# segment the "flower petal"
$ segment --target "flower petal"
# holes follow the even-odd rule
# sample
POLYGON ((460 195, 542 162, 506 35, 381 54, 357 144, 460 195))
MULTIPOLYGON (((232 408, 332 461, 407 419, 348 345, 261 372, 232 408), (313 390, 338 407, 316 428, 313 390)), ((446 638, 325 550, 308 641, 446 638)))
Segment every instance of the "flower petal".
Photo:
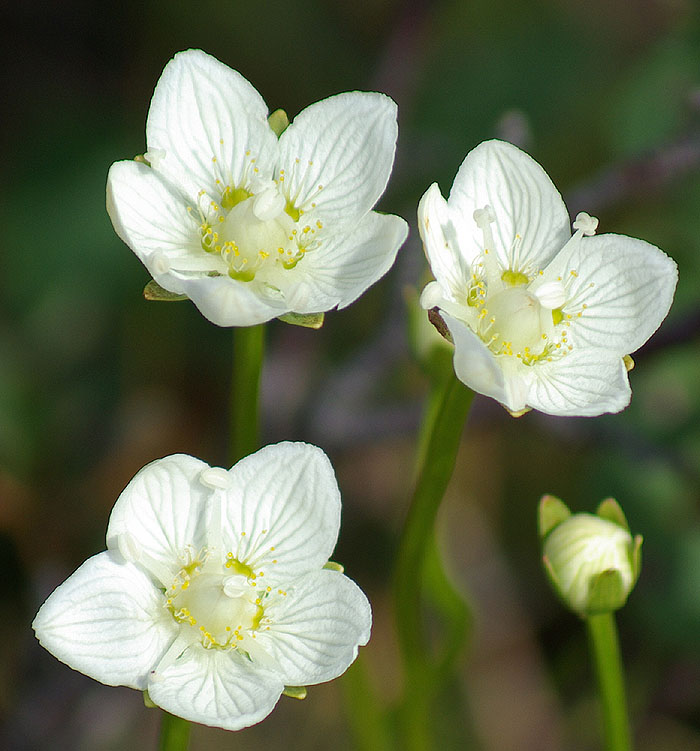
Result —
POLYGON ((187 649, 177 660, 163 671, 154 676, 148 686, 149 696, 154 703, 171 713, 191 721, 229 730, 237 730, 259 722, 269 714, 276 704, 284 687, 282 682, 277 676, 257 668, 246 658, 234 651, 222 651, 215 649, 205 649, 197 644, 187 649))
POLYGON ((174 292, 183 293, 182 282, 177 273, 225 271, 226 267, 218 255, 207 253, 201 248, 197 224, 188 211, 184 197, 174 189, 157 173, 147 165, 131 161, 120 161, 110 167, 107 185, 107 209, 117 234, 130 247, 160 285, 174 292))
POLYGON ((461 214, 460 241, 483 249, 483 236, 473 217, 474 211, 490 205, 495 215, 495 222, 490 225, 500 263, 506 269, 533 272, 543 269, 571 236, 568 214, 560 194, 542 167, 528 155, 509 143, 494 140, 481 143, 467 155, 456 176, 449 199, 449 205, 461 214))
POLYGON ((424 194, 418 205, 418 226, 425 253, 432 272, 443 290, 443 294, 454 300, 464 301, 471 273, 470 266, 477 256, 479 248, 474 243, 460 241, 461 234, 453 219, 461 220, 461 214, 447 204, 440 191, 438 186, 435 182, 424 194))
POLYGON ((104 552, 89 559, 50 595, 39 611, 32 625, 42 646, 67 665, 107 685, 123 685, 142 690, 146 687, 148 675, 174 638, 174 624, 165 619, 161 593, 146 574, 139 567, 124 561, 118 553, 104 552))
POLYGON ((401 217, 370 212, 362 218, 356 228, 351 233, 336 233, 328 235, 318 249, 308 253, 294 271, 299 273, 289 279, 289 287, 283 289, 284 297, 291 310, 298 313, 308 313, 325 311, 335 307, 344 308, 353 302, 368 288, 384 276, 394 263, 398 250, 405 240, 408 232, 408 226, 401 217))
POLYGON ((530 387, 528 402, 531 407, 547 414, 566 416, 595 416, 605 413, 617 413, 630 403, 631 393, 626 368, 621 357, 612 356, 608 350, 580 348, 557 360, 539 363, 531 368, 535 377, 530 387))
POLYGON ((124 556, 148 569, 166 588, 172 584, 172 578, 182 565, 181 556, 188 548, 196 552, 205 545, 205 507, 210 490, 198 478, 209 465, 191 456, 179 454, 154 461, 140 470, 125 488, 117 500, 111 514, 107 531, 107 544, 109 549, 119 549, 124 556))
POLYGON ((265 611, 265 615, 272 621, 268 630, 257 631, 258 644, 277 661, 282 672, 282 678, 287 685, 310 685, 330 680, 342 674, 355 659, 359 646, 366 644, 369 639, 371 626, 371 608, 366 596, 352 580, 336 571, 321 570, 297 580, 284 596, 275 597, 265 611))
POLYGON ((165 154, 154 163, 155 169, 184 190, 193 201, 201 189, 213 197, 221 195, 221 186, 216 183, 217 178, 233 188, 245 187, 254 176, 272 179, 278 151, 277 139, 267 122, 268 109, 260 94, 243 76, 200 50, 188 50, 177 54, 165 67, 155 89, 148 115, 146 133, 149 151, 162 150, 165 154))
POLYGON ((311 212, 313 203, 325 222, 354 223, 374 206, 386 187, 392 167, 398 130, 396 105, 387 95, 365 92, 349 92, 333 96, 311 105, 301 112, 280 137, 280 165, 284 170, 284 190, 295 208, 311 212))
POLYGON ((205 317, 215 324, 221 326, 250 326, 265 322, 291 311, 286 300, 272 290, 267 295, 268 289, 263 283, 236 281, 225 275, 213 277, 193 277, 180 280, 182 293, 187 295, 205 317))
POLYGON ((633 353, 654 333, 666 316, 672 302, 678 276, 675 262, 658 248, 642 240, 614 234, 604 234, 590 237, 573 238, 545 271, 545 278, 561 277, 566 283, 569 302, 564 307, 564 312, 572 314, 572 332, 576 341, 603 348, 620 355, 633 353))
POLYGON ((455 345, 454 360, 455 372, 460 381, 479 393, 493 398, 502 403, 506 403, 507 398, 505 381, 503 372, 493 354, 473 331, 464 323, 443 312, 441 314, 450 331, 455 345))
POLYGON ((231 485, 224 509, 223 539, 226 550, 233 552, 234 557, 250 566, 257 572, 263 568, 266 581, 281 581, 321 568, 329 558, 336 544, 340 521, 340 494, 332 465, 322 450, 309 444, 284 442, 266 447, 238 462, 230 471, 231 485))

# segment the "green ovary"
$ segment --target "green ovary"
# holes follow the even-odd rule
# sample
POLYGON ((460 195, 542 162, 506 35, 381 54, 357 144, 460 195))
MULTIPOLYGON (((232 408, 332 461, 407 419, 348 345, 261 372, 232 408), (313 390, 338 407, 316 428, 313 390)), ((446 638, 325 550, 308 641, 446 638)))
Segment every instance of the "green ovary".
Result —
MULTIPOLYGON (((208 648, 231 648, 259 627, 264 614, 264 610, 254 588, 242 574, 212 573, 196 573, 191 577, 181 575, 168 593, 167 606, 174 618, 185 628, 192 628, 197 632, 204 646, 208 648)), ((244 564, 240 564, 245 569, 249 568, 244 564)))
POLYGON ((551 311, 542 307, 536 297, 521 286, 516 286, 501 290, 488 298, 482 311, 477 333, 495 354, 515 355, 521 358, 526 364, 530 364, 546 350, 548 337, 552 330, 552 320, 551 311))

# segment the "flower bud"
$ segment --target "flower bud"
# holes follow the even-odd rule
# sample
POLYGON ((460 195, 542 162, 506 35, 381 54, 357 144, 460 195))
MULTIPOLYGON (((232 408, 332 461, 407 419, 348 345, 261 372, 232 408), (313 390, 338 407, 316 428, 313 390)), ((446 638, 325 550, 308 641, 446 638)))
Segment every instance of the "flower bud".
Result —
POLYGON ((639 575, 641 560, 641 536, 632 537, 622 510, 615 500, 609 498, 601 503, 595 515, 587 513, 572 514, 562 501, 551 496, 544 496, 540 504, 539 515, 539 529, 543 544, 543 561, 552 585, 567 606, 582 617, 613 611, 623 606, 639 575))

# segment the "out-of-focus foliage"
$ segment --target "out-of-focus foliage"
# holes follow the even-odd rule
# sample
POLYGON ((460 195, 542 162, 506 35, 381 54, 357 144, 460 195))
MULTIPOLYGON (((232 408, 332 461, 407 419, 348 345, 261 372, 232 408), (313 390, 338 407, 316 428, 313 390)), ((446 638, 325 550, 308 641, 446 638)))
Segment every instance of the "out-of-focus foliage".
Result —
MULTIPOLYGON (((447 190, 464 155, 482 139, 498 136, 528 149, 563 191, 570 209, 598 215, 601 230, 632 234, 658 245, 676 259, 681 270, 676 302, 663 328, 635 358, 632 406, 622 415, 569 420, 530 414, 516 421, 486 399, 476 398, 443 517, 443 553, 457 586, 472 594, 476 615, 474 648, 435 722, 449 748, 473 736, 485 750, 584 750, 598 748, 593 686, 581 624, 554 601, 540 568, 535 515, 538 498, 547 491, 566 499, 573 510, 592 510, 603 496, 618 497, 633 529, 645 535, 642 577, 619 617, 639 749, 689 750, 700 746, 700 232, 700 14, 692 1, 556 0, 440 0, 406 3, 396 0, 193 3, 128 0, 120 4, 54 0, 47 4, 17 3, 4 9, 0 33, 3 115, 0 121, 0 557, 0 746, 14 749, 154 747, 158 718, 133 691, 103 687, 57 663, 35 643, 28 626, 41 600, 80 562, 103 547, 108 512, 120 490, 144 463, 179 450, 224 465, 232 334, 209 325, 189 303, 148 303, 140 296, 148 274, 114 234, 104 208, 104 184, 110 162, 144 152, 144 120, 154 84, 167 59, 180 48, 201 47, 247 76, 271 105, 293 114, 315 100, 348 89, 383 89, 399 102, 400 134, 393 182, 378 208, 405 216, 415 228, 390 275, 348 310, 328 314, 320 332, 274 323, 270 328, 263 391, 265 442, 297 438, 318 443, 332 455, 344 497, 344 523, 335 559, 367 590, 375 610, 374 637, 361 656, 378 695, 389 705, 400 687, 388 589, 391 561, 410 491, 414 442, 427 380, 409 350, 404 288, 422 286, 425 266, 415 227, 416 201, 433 180, 447 190)), ((191 748, 346 749, 363 721, 345 722, 343 682, 312 688, 304 703, 284 699, 266 723, 235 735, 196 727, 191 748)))

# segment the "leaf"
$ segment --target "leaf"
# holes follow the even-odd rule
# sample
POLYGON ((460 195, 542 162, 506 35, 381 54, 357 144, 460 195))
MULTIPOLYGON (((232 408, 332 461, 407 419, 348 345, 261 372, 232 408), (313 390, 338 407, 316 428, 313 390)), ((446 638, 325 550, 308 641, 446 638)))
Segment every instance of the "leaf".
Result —
POLYGON ((324 563, 323 569, 326 569, 336 571, 340 573, 344 573, 344 569, 343 565, 329 560, 325 565, 324 563))
POLYGON ((278 320, 294 325, 310 328, 317 330, 321 328, 323 324, 325 313, 300 314, 291 312, 278 317, 278 320))
POLYGON ((307 694, 307 690, 305 686, 285 686, 282 693, 286 696, 300 700, 306 699, 307 694))
POLYGON ((571 515, 571 513, 567 506, 557 497, 550 495, 544 495, 541 500, 538 511, 538 529, 540 538, 546 537, 548 533, 571 515))
POLYGON ((170 292, 159 285, 155 280, 151 280, 144 288, 143 295, 146 300, 153 301, 179 301, 188 299, 186 295, 170 292))

